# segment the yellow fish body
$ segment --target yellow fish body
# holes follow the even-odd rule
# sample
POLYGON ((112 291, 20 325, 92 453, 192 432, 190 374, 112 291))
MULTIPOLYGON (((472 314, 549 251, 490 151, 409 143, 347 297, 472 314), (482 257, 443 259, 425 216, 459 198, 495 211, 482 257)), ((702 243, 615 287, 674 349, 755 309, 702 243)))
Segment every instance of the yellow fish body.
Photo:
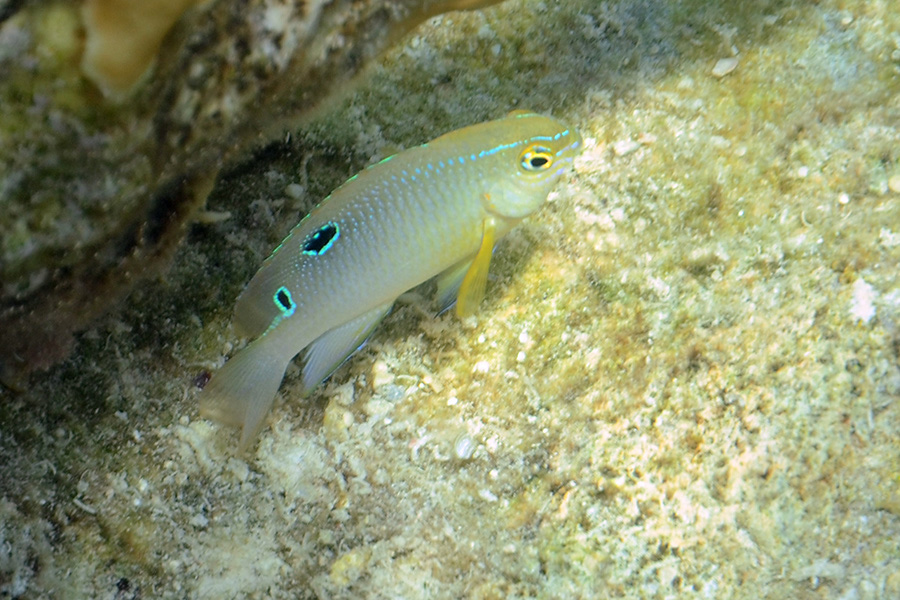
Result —
POLYGON ((301 381, 307 394, 362 345, 401 293, 437 275, 440 300, 447 306, 456 298, 459 315, 471 315, 483 297, 493 244, 523 218, 539 208, 560 176, 568 169, 583 145, 579 134, 552 118, 517 110, 506 117, 453 131, 428 143, 397 154, 363 170, 334 191, 292 230, 266 261, 237 300, 234 325, 239 334, 255 339, 218 370, 200 394, 202 413, 219 421, 242 427, 241 448, 245 448, 260 430, 291 359, 306 348, 301 381))

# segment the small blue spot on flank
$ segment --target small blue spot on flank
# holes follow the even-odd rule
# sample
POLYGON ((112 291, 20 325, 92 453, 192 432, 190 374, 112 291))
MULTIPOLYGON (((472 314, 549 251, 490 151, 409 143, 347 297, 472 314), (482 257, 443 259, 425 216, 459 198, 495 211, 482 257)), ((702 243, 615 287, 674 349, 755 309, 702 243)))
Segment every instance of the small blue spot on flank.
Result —
POLYGON ((311 256, 319 256, 328 251, 340 236, 340 230, 339 225, 335 222, 328 222, 322 226, 308 237, 303 243, 302 248, 302 253, 311 256))
POLYGON ((290 316, 295 313, 296 305, 289 290, 286 287, 282 286, 276 292, 273 296, 273 300, 276 306, 282 313, 282 317, 285 318, 290 316))

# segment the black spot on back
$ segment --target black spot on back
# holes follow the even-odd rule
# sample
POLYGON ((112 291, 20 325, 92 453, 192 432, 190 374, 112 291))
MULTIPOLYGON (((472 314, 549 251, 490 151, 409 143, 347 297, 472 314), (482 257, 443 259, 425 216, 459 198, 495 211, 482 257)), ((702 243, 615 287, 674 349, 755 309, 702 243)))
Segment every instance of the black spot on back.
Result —
POLYGON ((292 302, 288 295, 286 291, 283 288, 278 290, 276 294, 276 300, 285 310, 289 310, 292 306, 292 302))
POLYGON ((318 230, 307 238, 303 245, 303 253, 311 255, 320 255, 327 251, 333 243, 339 236, 339 228, 337 224, 333 222, 329 222, 324 225, 318 230))

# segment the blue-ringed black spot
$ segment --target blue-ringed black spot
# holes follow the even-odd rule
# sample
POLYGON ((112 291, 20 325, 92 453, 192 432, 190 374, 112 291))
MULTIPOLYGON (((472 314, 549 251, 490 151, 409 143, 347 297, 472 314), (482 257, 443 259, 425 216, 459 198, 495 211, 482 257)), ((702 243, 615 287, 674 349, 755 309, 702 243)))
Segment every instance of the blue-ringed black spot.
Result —
POLYGON ((282 286, 276 292, 273 296, 273 300, 275 304, 281 311, 285 317, 292 315, 296 307, 295 303, 290 292, 286 287, 282 286))
POLYGON ((328 251, 334 243, 340 236, 340 229, 337 223, 333 222, 328 222, 322 226, 305 240, 302 247, 302 253, 307 255, 316 256, 321 255, 328 251))

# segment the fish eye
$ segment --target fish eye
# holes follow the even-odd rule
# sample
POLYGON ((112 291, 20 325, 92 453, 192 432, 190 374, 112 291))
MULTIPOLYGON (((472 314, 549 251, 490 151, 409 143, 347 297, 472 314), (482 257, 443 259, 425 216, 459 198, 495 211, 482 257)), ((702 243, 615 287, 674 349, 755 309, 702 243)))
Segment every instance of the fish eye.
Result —
POLYGON ((541 171, 550 167, 553 162, 553 157, 549 149, 543 146, 537 145, 532 145, 525 149, 522 153, 520 157, 521 164, 524 169, 528 171, 541 171))

